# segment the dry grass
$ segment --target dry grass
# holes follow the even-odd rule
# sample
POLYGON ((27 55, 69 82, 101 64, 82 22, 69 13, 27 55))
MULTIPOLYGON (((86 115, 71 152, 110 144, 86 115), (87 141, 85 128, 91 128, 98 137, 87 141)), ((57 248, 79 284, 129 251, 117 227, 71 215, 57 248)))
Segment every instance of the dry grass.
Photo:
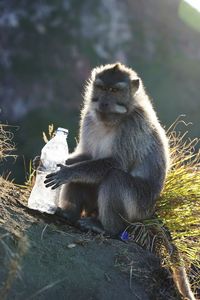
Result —
POLYGON ((12 154, 14 153, 12 153, 15 149, 14 143, 12 142, 13 136, 13 135, 9 130, 10 126, 4 124, 0 124, 0 161, 4 159, 9 156, 15 157, 17 156, 12 154))
MULTIPOLYGON (((1 162, 7 158, 10 157, 16 158, 16 155, 12 153, 15 151, 15 146, 12 140, 13 140, 13 135, 9 130, 11 126, 3 124, 0 124, 0 162, 1 162)), ((9 174, 5 175, 5 174, 1 176, 0 177, 1 194, 0 197, 3 198, 8 198, 12 195, 13 195, 14 190, 16 193, 17 187, 16 189, 16 184, 9 180, 9 174)), ((23 198, 25 203, 27 202, 27 198, 26 200, 24 199, 26 196, 28 191, 24 189, 23 193, 21 192, 20 196, 23 201, 23 198)), ((29 175, 28 182, 31 186, 31 180, 33 181, 34 179, 32 175, 29 175)))
MULTIPOLYGON (((7 295, 16 277, 20 277, 21 263, 22 258, 26 252, 28 248, 29 244, 25 235, 18 228, 13 226, 7 232, 5 225, 5 218, 3 216, 0 220, 0 225, 4 225, 2 228, 5 232, 4 234, 0 235, 0 243, 5 253, 4 261, 8 272, 4 282, 1 283, 0 292, 0 299, 7 299, 7 295), (16 251, 14 251, 7 245, 6 239, 10 239, 13 240, 16 246, 16 251)), ((17 157, 11 153, 15 150, 14 144, 12 141, 13 135, 8 130, 10 126, 0 124, 0 163, 4 158, 5 160, 8 156, 17 157)), ((8 180, 8 175, 4 178, 0 175, 0 185, 1 189, 0 200, 5 199, 9 201, 11 197, 17 197, 23 198, 24 195, 17 189, 14 183, 8 180)), ((0 207, 2 215, 3 213, 2 204, 0 201, 0 207)))
POLYGON ((200 165, 200 151, 196 152, 195 151, 199 141, 198 139, 191 140, 179 132, 173 130, 169 132, 169 137, 171 144, 171 155, 172 165, 166 181, 165 187, 159 200, 157 203, 157 214, 162 220, 164 224, 168 228, 175 243, 185 260, 191 262, 199 267, 200 255, 199 257, 200 241, 200 165))
POLYGON ((15 188, 15 187, 14 183, 9 181, 8 178, 4 178, 1 176, 0 177, 1 194, 1 197, 4 198, 5 198, 10 195, 10 194, 15 188))
MULTIPOLYGON (((9 126, 8 125, 0 124, 0 162, 1 162, 9 156, 15 157, 17 156, 13 155, 13 151, 15 150, 15 148, 13 141, 12 143, 13 135, 9 130, 9 126)), ((15 187, 13 183, 8 180, 9 174, 4 178, 1 176, 0 176, 1 196, 2 198, 8 196, 10 193, 14 188, 15 187)))
POLYGON ((43 132, 43 139, 45 142, 46 143, 53 137, 55 136, 55 131, 53 123, 52 125, 51 123, 48 127, 48 133, 43 132))

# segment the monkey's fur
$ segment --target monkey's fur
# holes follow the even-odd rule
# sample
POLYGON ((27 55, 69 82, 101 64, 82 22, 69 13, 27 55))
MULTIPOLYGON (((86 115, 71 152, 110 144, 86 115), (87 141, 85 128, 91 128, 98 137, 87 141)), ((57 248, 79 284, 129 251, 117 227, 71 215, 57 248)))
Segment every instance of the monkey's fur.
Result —
POLYGON ((142 81, 134 71, 121 64, 107 65, 95 68, 87 85, 84 100, 84 105, 81 115, 79 142, 75 151, 66 162, 66 166, 61 165, 58 172, 48 175, 45 182, 47 187, 52 186, 53 189, 64 184, 60 206, 60 212, 69 222, 78 223, 83 228, 98 231, 104 230, 112 235, 120 233, 126 226, 126 221, 131 222, 147 218, 153 214, 155 203, 163 187, 169 163, 168 142, 164 131, 160 124, 150 101, 144 89, 142 81), (96 214, 96 218, 81 218, 81 214, 84 209, 87 217, 96 214))

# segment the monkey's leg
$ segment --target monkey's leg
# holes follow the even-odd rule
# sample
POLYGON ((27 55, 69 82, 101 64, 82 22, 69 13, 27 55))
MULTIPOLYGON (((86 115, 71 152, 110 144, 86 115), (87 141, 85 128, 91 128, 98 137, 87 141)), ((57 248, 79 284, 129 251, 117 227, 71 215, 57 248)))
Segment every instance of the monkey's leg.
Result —
POLYGON ((61 217, 65 219, 69 222, 73 224, 77 224, 75 223, 80 219, 82 211, 85 210, 86 214, 91 213, 96 210, 97 206, 97 203, 95 195, 96 195, 95 190, 96 188, 86 184, 78 183, 70 183, 65 185, 64 184, 61 194, 61 198, 58 209, 57 208, 56 214, 61 217))
POLYGON ((125 229, 129 224, 128 222, 131 222, 143 219, 150 215, 150 212, 153 205, 151 188, 146 181, 141 178, 137 177, 133 177, 129 174, 120 170, 116 169, 111 169, 104 178, 99 187, 98 202, 99 218, 105 230, 113 235, 117 235, 125 229))
POLYGON ((104 233, 105 231, 101 223, 97 218, 98 211, 97 202, 97 186, 93 185, 76 183, 72 183, 65 185, 64 190, 62 193, 62 200, 60 204, 61 207, 58 208, 57 213, 60 217, 64 218, 69 222, 73 224, 78 226, 81 230, 86 231, 90 230, 97 233, 104 233), (84 213, 84 217, 80 217, 82 212, 84 213))
POLYGON ((57 210, 57 214, 65 219, 69 222, 73 224, 78 226, 81 230, 86 231, 92 230, 93 232, 100 233, 104 232, 103 226, 97 218, 98 209, 97 204, 97 186, 93 185, 76 183, 66 185, 64 190, 63 199, 59 206, 63 207, 57 210), (80 217, 82 212, 84 213, 84 217, 80 217))

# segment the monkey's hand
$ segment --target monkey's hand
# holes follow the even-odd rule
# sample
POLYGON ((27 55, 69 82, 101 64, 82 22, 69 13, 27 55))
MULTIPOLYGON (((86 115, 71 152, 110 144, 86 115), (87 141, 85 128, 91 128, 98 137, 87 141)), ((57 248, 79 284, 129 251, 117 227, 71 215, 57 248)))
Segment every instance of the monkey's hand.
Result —
POLYGON ((64 184, 68 182, 69 182, 70 178, 70 173, 71 173, 68 166, 65 166, 61 164, 56 165, 61 168, 60 169, 60 170, 54 173, 49 174, 46 176, 46 180, 44 181, 46 188, 51 187, 53 188, 51 189, 55 189, 64 184))

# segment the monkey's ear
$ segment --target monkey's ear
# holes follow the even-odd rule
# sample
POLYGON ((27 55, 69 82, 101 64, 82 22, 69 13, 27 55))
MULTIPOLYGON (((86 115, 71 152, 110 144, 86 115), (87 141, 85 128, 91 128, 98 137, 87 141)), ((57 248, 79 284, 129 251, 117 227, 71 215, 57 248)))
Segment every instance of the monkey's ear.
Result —
POLYGON ((133 79, 131 82, 131 84, 133 88, 134 92, 136 92, 139 88, 140 84, 140 80, 138 77, 137 79, 133 79))
POLYGON ((120 63, 118 62, 114 65, 113 70, 114 71, 116 71, 120 69, 120 63))
POLYGON ((104 85, 102 80, 100 78, 96 78, 94 82, 94 84, 95 86, 100 87, 104 85))

